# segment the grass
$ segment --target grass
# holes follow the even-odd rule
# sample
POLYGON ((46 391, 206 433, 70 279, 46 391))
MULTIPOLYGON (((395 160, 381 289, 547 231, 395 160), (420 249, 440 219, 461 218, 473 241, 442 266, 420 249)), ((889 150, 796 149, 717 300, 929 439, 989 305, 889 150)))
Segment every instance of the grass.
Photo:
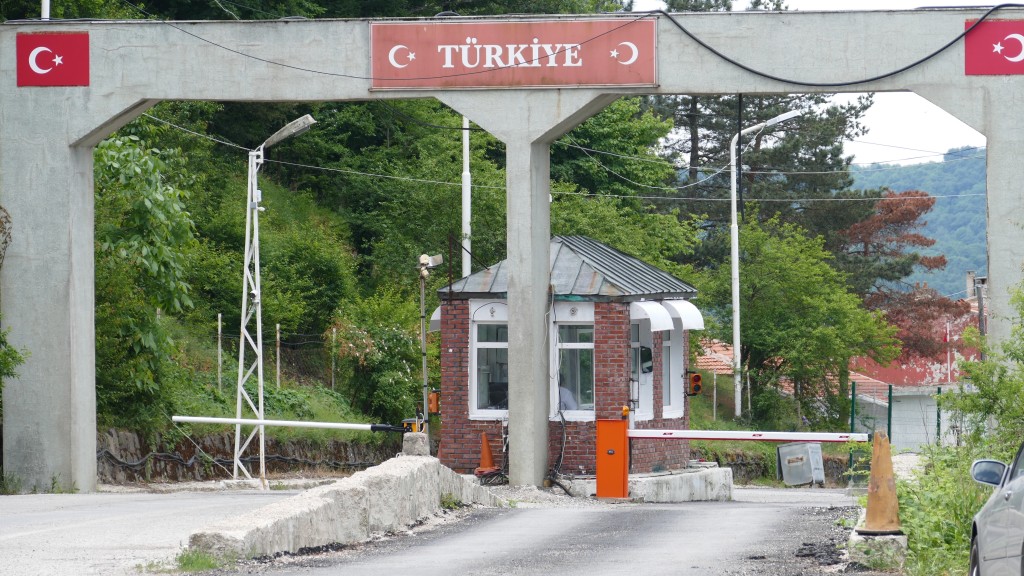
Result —
POLYGON ((0 477, 0 495, 11 495, 20 494, 22 489, 22 483, 19 477, 12 474, 4 472, 0 477))
POLYGON ((197 550, 186 549, 179 554, 176 558, 178 570, 182 572, 197 572, 216 569, 228 563, 225 559, 221 559, 206 552, 197 550))
MULTIPOLYGON (((176 414, 234 418, 236 409, 237 362, 229 360, 236 353, 226 350, 222 385, 218 388, 216 372, 216 343, 192 335, 184 324, 174 319, 169 319, 167 324, 176 345, 174 375, 170 384, 173 407, 176 414)), ((264 381, 265 419, 334 422, 369 423, 368 418, 354 409, 342 394, 326 387, 319 381, 309 382, 307 377, 300 383, 301 376, 282 369, 281 385, 278 389, 272 375, 264 381)), ((266 427, 266 437, 284 442, 299 440, 323 447, 334 440, 374 445, 388 440, 383 434, 361 431, 280 427, 266 427)), ((165 430, 164 435, 187 434, 193 436, 213 435, 234 429, 230 426, 213 424, 190 424, 179 426, 177 430, 165 430)), ((256 386, 253 378, 246 387, 255 402, 256 386)), ((244 414, 242 418, 251 418, 253 414, 244 414)))

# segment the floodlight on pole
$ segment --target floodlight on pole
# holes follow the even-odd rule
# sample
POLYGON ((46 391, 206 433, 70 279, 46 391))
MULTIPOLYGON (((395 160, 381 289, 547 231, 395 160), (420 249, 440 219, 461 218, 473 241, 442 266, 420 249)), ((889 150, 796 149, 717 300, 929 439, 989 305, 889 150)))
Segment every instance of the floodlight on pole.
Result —
POLYGON ((418 259, 418 263, 420 291, 421 346, 423 390, 422 421, 421 432, 429 433, 427 429, 427 423, 429 418, 428 411, 429 390, 427 364, 425 301, 425 288, 430 269, 435 268, 443 263, 442 255, 429 256, 425 254, 421 254, 418 259))
POLYGON ((311 115, 307 114, 292 121, 277 131, 264 141, 261 147, 265 149, 270 147, 288 138, 299 135, 309 130, 312 125, 316 123, 315 118, 314 120, 311 115))
MULTIPOLYGON (((242 287, 241 318, 236 396, 236 419, 243 419, 243 403, 261 422, 264 418, 264 392, 261 290, 259 255, 259 213, 265 209, 260 206, 262 195, 258 185, 257 174, 264 161, 264 150, 288 138, 305 132, 316 121, 308 114, 291 122, 272 135, 248 155, 248 170, 245 243, 242 287), (255 401, 245 388, 245 384, 254 374, 257 384, 257 396, 255 401), (246 350, 250 349, 254 357, 250 364, 246 364, 246 350), (249 332, 250 321, 255 323, 254 330, 249 332)), ((237 479, 239 470, 250 480, 251 475, 241 461, 241 455, 255 438, 259 437, 259 476, 262 487, 266 487, 265 446, 264 425, 256 425, 243 443, 241 436, 242 423, 235 426, 235 444, 233 468, 233 478, 237 479)))
POLYGON ((737 197, 736 147, 740 136, 763 129, 799 116, 803 112, 796 110, 791 110, 764 122, 745 128, 732 137, 730 148, 730 170, 731 174, 730 219, 731 271, 733 326, 733 368, 735 399, 735 416, 740 418, 742 411, 742 394, 740 316, 739 265, 739 245, 738 230, 737 197))

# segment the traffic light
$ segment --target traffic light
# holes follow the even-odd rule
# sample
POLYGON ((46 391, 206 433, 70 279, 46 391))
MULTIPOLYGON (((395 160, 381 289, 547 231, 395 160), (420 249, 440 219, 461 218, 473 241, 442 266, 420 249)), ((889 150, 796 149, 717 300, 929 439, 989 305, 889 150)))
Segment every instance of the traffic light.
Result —
POLYGON ((687 394, 689 396, 694 396, 700 394, 702 390, 702 376, 698 373, 688 371, 687 394))

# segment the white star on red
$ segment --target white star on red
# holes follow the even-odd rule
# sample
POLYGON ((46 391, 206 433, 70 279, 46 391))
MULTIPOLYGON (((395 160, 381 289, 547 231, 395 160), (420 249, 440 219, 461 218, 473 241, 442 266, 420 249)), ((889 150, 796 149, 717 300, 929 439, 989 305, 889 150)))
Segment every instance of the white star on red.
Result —
POLYGON ((411 52, 410 52, 408 56, 408 60, 410 61, 414 61, 416 57, 415 53, 411 52))
POLYGON ((619 54, 617 49, 613 49, 610 53, 610 57, 617 59, 619 54))
POLYGON ((998 41, 997 43, 993 45, 993 52, 996 53, 1001 54, 1003 49, 1003 46, 998 41))
POLYGON ((53 60, 55 66, 58 66, 62 64, 62 56, 56 55, 55 56, 53 60))

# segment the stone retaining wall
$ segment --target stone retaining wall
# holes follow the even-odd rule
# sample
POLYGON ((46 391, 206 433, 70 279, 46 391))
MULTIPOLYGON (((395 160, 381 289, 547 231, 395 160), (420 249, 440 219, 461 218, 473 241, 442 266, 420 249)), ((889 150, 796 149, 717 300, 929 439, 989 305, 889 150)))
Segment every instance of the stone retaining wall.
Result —
MULTIPOLYGON (((157 448, 151 450, 137 433, 112 429, 97 435, 97 476, 100 483, 191 481, 222 479, 231 474, 234 443, 234 433, 225 433, 194 439, 183 439, 170 446, 159 442, 157 448)), ((352 471, 364 469, 384 461, 400 450, 400 438, 396 436, 378 444, 333 441, 323 444, 301 441, 281 442, 268 438, 266 446, 267 470, 271 473, 293 472, 319 468, 324 469, 352 471)), ((257 460, 259 451, 250 448, 247 455, 257 460)))

